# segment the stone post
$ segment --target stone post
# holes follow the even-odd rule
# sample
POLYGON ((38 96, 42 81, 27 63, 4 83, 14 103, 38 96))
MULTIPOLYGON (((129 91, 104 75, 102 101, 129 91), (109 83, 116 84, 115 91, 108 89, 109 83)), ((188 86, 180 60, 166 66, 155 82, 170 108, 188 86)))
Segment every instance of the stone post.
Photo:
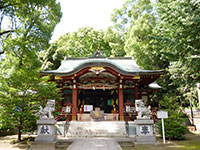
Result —
POLYGON ((56 146, 56 141, 55 128, 55 124, 56 122, 54 118, 45 118, 43 119, 37 120, 38 131, 37 132, 38 136, 36 137, 34 142, 31 145, 31 149, 29 150, 55 150, 56 146))
POLYGON ((152 143, 152 144, 156 142, 156 139, 153 133, 153 123, 154 123, 152 119, 149 118, 152 118, 152 113, 150 109, 150 105, 149 107, 145 107, 142 99, 138 100, 136 100, 136 110, 138 113, 137 119, 136 122, 136 143, 141 144, 147 144, 152 143))
POLYGON ((152 144, 156 142, 156 139, 153 133, 153 120, 147 119, 140 119, 136 120, 136 143, 141 144, 147 144, 152 143, 152 144))
POLYGON ((56 146, 56 142, 55 127, 56 122, 54 117, 52 113, 55 109, 55 100, 49 100, 47 103, 46 107, 44 107, 44 108, 40 106, 40 110, 37 114, 40 118, 41 119, 37 120, 37 124, 38 128, 37 129, 37 136, 35 139, 35 140, 31 145, 30 150, 55 150, 56 146))
POLYGON ((38 130, 37 134, 39 135, 35 138, 35 141, 45 142, 49 142, 56 141, 55 128, 55 124, 56 122, 54 118, 47 118, 43 119, 37 120, 38 130))

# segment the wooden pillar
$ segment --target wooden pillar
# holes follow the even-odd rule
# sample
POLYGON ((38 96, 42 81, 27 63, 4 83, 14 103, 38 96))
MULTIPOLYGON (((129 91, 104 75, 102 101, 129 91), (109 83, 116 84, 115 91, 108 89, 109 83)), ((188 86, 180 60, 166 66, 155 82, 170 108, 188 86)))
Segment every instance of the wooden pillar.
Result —
POLYGON ((119 110, 120 120, 124 120, 123 106, 124 105, 123 102, 123 89, 119 87, 119 110))
POLYGON ((77 90, 76 85, 73 85, 72 96, 72 120, 76 120, 77 110, 77 90))

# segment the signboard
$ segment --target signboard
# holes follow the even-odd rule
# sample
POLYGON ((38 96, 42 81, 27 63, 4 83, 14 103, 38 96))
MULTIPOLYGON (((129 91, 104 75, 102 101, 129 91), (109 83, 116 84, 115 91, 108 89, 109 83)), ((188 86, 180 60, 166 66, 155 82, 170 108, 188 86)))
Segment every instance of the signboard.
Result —
POLYGON ((124 106, 126 107, 126 112, 131 112, 130 107, 131 106, 126 105, 128 106, 124 106))
POLYGON ((66 106, 66 112, 69 113, 71 112, 71 106, 66 106))
POLYGON ((157 118, 168 118, 168 112, 166 111, 157 111, 157 118))
POLYGON ((84 105, 84 112, 89 112, 93 110, 93 105, 84 105))
POLYGON ((157 118, 161 118, 162 124, 162 128, 163 138, 163 142, 165 145, 165 135, 164 122, 164 118, 168 118, 168 111, 157 111, 157 118))

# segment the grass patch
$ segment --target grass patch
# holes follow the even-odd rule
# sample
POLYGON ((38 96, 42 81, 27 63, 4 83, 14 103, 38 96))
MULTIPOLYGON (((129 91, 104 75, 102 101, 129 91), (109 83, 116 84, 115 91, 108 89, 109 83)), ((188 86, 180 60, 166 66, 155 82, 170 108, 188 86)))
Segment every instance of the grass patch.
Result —
POLYGON ((185 140, 177 141, 170 141, 166 140, 166 145, 162 144, 162 138, 157 138, 157 142, 158 140, 160 144, 150 145, 137 145, 133 146, 121 145, 122 149, 125 150, 155 150, 200 150, 200 134, 196 134, 188 133, 187 135, 186 133, 186 138, 185 140))

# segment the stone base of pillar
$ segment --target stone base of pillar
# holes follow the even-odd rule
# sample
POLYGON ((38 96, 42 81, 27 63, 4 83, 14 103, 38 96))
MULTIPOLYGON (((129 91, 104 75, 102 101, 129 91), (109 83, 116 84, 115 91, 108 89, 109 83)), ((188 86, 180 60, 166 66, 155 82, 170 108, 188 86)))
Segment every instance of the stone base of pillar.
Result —
POLYGON ((76 116, 72 116, 72 120, 75 121, 76 120, 76 116))
POLYGON ((120 121, 124 121, 124 116, 120 116, 120 121))
POLYGON ((154 134, 153 133, 153 120, 147 119, 140 119, 136 120, 136 144, 154 144, 156 143, 156 139, 154 134))

